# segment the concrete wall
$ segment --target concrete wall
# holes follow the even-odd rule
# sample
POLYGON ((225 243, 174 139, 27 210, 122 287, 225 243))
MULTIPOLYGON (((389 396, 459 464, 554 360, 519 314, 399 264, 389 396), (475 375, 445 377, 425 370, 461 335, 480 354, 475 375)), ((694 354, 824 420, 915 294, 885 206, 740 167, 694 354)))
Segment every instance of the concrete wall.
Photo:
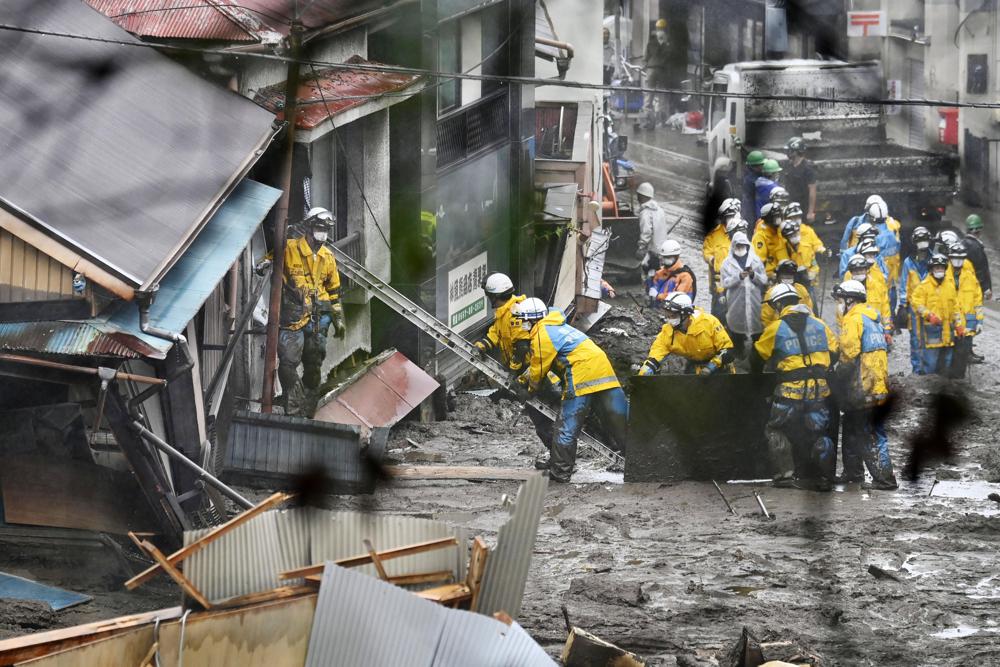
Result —
MULTIPOLYGON (((961 33, 958 69, 955 78, 958 87, 960 100, 964 102, 994 102, 1000 89, 1000 51, 998 47, 998 31, 1000 27, 1000 13, 994 10, 989 12, 978 12, 966 22, 961 33), (989 73, 987 92, 981 95, 968 93, 966 87, 968 56, 972 54, 987 54, 989 73)), ((966 164, 966 130, 977 137, 992 139, 1000 138, 1000 115, 989 109, 962 109, 960 113, 959 138, 959 150, 963 163, 963 189, 970 203, 995 208, 999 204, 997 190, 1000 186, 997 142, 990 145, 988 184, 980 184, 981 172, 973 173, 972 167, 966 164)), ((961 18, 965 18, 970 7, 977 7, 978 3, 963 1, 961 18)))
MULTIPOLYGON (((569 42, 574 48, 575 52, 566 75, 567 80, 601 84, 603 80, 603 2, 599 0, 547 0, 546 4, 557 35, 560 41, 569 42)), ((535 101, 592 101, 599 98, 599 91, 547 86, 538 86, 535 90, 535 101)), ((558 73, 555 63, 535 58, 536 77, 556 77, 558 73)))

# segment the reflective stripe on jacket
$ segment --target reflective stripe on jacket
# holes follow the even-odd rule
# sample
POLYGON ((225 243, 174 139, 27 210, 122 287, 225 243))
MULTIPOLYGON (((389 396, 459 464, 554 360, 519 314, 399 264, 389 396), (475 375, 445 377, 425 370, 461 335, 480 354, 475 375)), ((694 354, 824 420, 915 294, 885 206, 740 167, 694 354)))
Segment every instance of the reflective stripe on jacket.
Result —
POLYGON ((765 362, 769 362, 781 376, 785 376, 776 389, 776 394, 792 400, 818 400, 827 398, 830 394, 825 372, 830 368, 831 354, 838 350, 839 344, 832 330, 821 320, 812 315, 807 307, 801 304, 784 307, 780 315, 780 319, 773 322, 766 328, 754 346, 756 351, 765 362))
POLYGON ((844 316, 839 340, 841 353, 840 363, 856 363, 858 367, 850 379, 851 386, 846 388, 846 399, 850 407, 859 408, 883 403, 888 395, 888 369, 887 344, 885 338, 885 331, 881 324, 878 312, 869 304, 855 304, 844 316))
POLYGON ((531 329, 531 335, 528 377, 529 385, 534 391, 551 370, 561 381, 563 388, 563 399, 574 398, 621 386, 606 354, 589 337, 566 323, 565 318, 561 312, 553 309, 531 329))

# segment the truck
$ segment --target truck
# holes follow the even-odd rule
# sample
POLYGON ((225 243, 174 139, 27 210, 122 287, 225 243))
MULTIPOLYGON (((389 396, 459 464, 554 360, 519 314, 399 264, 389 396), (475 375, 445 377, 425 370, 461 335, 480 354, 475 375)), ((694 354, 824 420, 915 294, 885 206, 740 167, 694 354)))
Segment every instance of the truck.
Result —
POLYGON ((713 72, 712 91, 723 95, 709 97, 707 141, 709 166, 722 156, 731 158, 743 170, 746 152, 757 149, 782 163, 787 161, 784 146, 793 135, 805 138, 808 157, 815 165, 818 179, 816 228, 825 242, 838 240, 848 219, 860 213, 869 194, 880 194, 889 205, 890 214, 908 227, 935 222, 954 196, 958 159, 956 154, 908 147, 889 141, 886 135, 886 109, 876 102, 887 97, 879 61, 856 62, 805 60, 735 62, 713 72), (754 94, 822 98, 836 98, 850 101, 834 102, 759 98, 754 94))

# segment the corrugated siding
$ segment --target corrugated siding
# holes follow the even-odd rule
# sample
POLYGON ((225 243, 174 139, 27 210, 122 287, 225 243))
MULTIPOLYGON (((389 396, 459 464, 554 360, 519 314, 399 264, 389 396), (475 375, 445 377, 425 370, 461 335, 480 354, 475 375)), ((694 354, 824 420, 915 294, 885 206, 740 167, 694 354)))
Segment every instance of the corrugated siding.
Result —
MULTIPOLYGON (((86 0, 87 3, 110 18, 118 25, 132 34, 147 37, 254 42, 259 41, 257 35, 261 27, 258 21, 253 29, 235 20, 209 2, 188 0, 86 0)), ((226 0, 214 0, 219 4, 231 4, 226 0)))
POLYGON ((433 667, 466 667, 473 664, 479 667, 551 667, 556 664, 517 622, 509 626, 495 619, 475 613, 448 609, 443 630, 434 659, 433 667))
POLYGON ((85 322, 44 322, 10 322, 0 323, 0 350, 39 352, 51 354, 105 356, 127 358, 137 358, 151 351, 142 341, 109 328, 105 330, 85 322))
MULTIPOLYGON (((211 345, 224 346, 227 341, 230 321, 225 298, 225 284, 230 279, 227 272, 204 304, 203 345, 211 345)), ((202 349, 200 366, 202 381, 202 386, 207 387, 209 383, 221 364, 223 351, 202 349)))
POLYGON ((73 271, 5 230, 0 230, 0 303, 13 303, 29 301, 50 300, 74 296, 72 287, 73 271))
POLYGON ((496 547, 488 558, 476 611, 489 616, 499 611, 503 611, 516 618, 520 611, 524 589, 530 564, 547 487, 547 478, 539 473, 526 481, 519 490, 511 519, 499 529, 496 547))

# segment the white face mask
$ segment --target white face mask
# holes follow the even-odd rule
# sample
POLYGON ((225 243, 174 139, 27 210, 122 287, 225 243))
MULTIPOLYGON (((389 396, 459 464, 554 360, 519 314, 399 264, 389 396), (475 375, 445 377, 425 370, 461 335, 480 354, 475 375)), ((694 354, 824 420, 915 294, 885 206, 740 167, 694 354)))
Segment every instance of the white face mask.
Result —
POLYGON ((662 30, 655 31, 655 36, 657 40, 660 44, 664 44, 666 40, 666 32, 662 30))
POLYGON ((733 251, 734 255, 738 257, 743 257, 747 255, 749 248, 746 246, 737 246, 733 251))
POLYGON ((666 318, 666 323, 673 327, 678 327, 681 322, 681 318, 678 316, 670 316, 666 318))
POLYGON ((797 246, 800 242, 801 241, 801 237, 799 234, 795 234, 789 238, 789 240, 792 244, 797 246))
POLYGON ((837 301, 836 306, 837 313, 842 316, 846 311, 846 306, 845 302, 841 301, 837 301))
POLYGON ((321 243, 325 243, 328 237, 328 233, 325 231, 313 231, 313 237, 317 242, 321 243))
POLYGON ((954 268, 958 269, 962 268, 964 263, 964 259, 953 259, 951 260, 951 264, 954 268))
POLYGON ((794 284, 794 277, 780 277, 780 282, 787 285, 791 285, 794 284))
POLYGON ((924 250, 928 250, 930 245, 929 242, 923 241, 919 242, 917 242, 916 247, 917 249, 922 251, 924 250))
POLYGON ((946 269, 940 269, 936 268, 931 272, 933 277, 938 280, 942 280, 946 274, 946 269))
POLYGON ((863 283, 866 281, 868 274, 865 272, 856 274, 852 273, 852 279, 856 280, 863 283))
POLYGON ((865 255, 864 257, 869 266, 875 265, 876 261, 876 256, 869 255, 865 255))
POLYGON ((669 257, 661 257, 661 262, 663 266, 668 268, 672 266, 677 262, 678 258, 677 256, 671 256, 669 257))

